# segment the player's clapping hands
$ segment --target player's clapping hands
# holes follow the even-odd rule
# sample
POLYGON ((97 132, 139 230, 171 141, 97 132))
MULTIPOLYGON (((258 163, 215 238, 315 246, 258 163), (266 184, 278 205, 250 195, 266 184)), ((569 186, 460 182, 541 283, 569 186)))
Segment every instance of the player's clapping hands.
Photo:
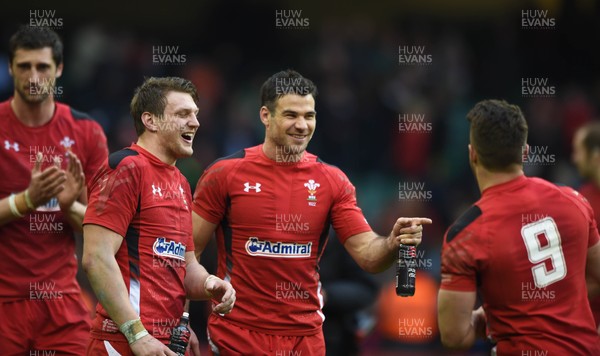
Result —
POLYGON ((34 166, 31 172, 31 179, 28 189, 28 194, 32 203, 36 207, 46 204, 50 199, 54 197, 64 189, 64 184, 67 178, 65 172, 55 165, 53 165, 43 170, 41 168, 43 157, 42 153, 38 151, 34 166))
POLYGON ((431 224, 432 220, 428 218, 413 218, 401 217, 396 222, 388 238, 388 242, 390 243, 390 249, 395 249, 401 244, 418 246, 421 242, 422 238, 423 224, 431 224))
POLYGON ((64 185, 64 188, 57 196, 60 207, 62 211, 68 210, 71 206, 80 196, 85 186, 85 177, 82 166, 80 161, 74 153, 70 152, 69 151, 67 168, 65 172, 66 178, 64 185))
POLYGON ((213 306, 213 311, 217 313, 226 314, 231 312, 234 306, 236 298, 236 294, 235 290, 231 284, 213 275, 209 275, 206 280, 204 286, 206 293, 214 300, 219 303, 213 306))

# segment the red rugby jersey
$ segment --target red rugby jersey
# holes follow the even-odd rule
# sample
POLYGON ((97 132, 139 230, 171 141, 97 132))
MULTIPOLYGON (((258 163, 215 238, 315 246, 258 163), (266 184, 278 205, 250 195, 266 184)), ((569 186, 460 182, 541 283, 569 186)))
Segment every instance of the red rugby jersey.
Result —
POLYGON ((498 355, 528 354, 571 355, 600 355, 600 342, 588 302, 585 276, 587 249, 600 241, 591 207, 580 194, 567 187, 558 187, 541 179, 522 176, 511 181, 488 188, 482 193, 482 197, 450 227, 446 234, 442 254, 442 289, 458 291, 480 291, 491 337, 497 342, 498 355))
MULTIPOLYGON (((48 299, 59 298, 65 294, 81 292, 75 277, 77 270, 77 262, 75 254, 75 243, 72 229, 60 210, 57 199, 53 198, 46 205, 38 207, 37 210, 0 227, 0 237, 5 252, 0 259, 0 297, 2 301, 25 299, 48 299)), ((77 111, 62 103, 56 103, 54 115, 47 124, 37 127, 28 127, 19 121, 12 110, 10 100, 0 103, 0 164, 3 174, 0 184, 0 198, 25 190, 29 186, 31 174, 37 152, 42 152, 44 156, 42 169, 52 165, 55 158, 62 162, 62 168, 66 169, 65 157, 68 151, 74 152, 81 161, 87 183, 108 156, 106 138, 100 125, 86 114, 77 111)))
MULTIPOLYGON (((596 221, 599 221, 600 217, 600 189, 596 185, 591 183, 588 183, 579 188, 579 192, 587 199, 594 211, 596 221)), ((595 318, 596 326, 600 325, 600 296, 590 300, 590 305, 595 318)))
POLYGON ((353 235, 371 230, 356 202, 355 189, 341 169, 322 163, 316 156, 305 152, 302 160, 297 163, 276 162, 266 157, 261 144, 217 161, 208 168, 198 182, 194 197, 193 210, 207 221, 217 224, 218 264, 218 276, 230 281, 236 290, 236 305, 232 312, 221 317, 246 328, 272 334, 289 335, 309 335, 319 332, 324 319, 318 269, 318 261, 325 246, 331 224, 342 242, 353 235))
MULTIPOLYGON (((96 224, 107 228, 125 237, 115 256, 128 291, 130 303, 139 315, 146 329, 156 338, 166 342, 173 327, 178 325, 184 307, 185 297, 184 285, 185 269, 185 253, 194 250, 192 235, 191 208, 191 194, 189 184, 177 167, 166 164, 136 144, 112 154, 105 165, 97 172, 90 189, 90 200, 83 224, 96 224)), ((92 326, 92 336, 104 340, 126 340, 102 306, 98 303, 96 316, 92 326)))

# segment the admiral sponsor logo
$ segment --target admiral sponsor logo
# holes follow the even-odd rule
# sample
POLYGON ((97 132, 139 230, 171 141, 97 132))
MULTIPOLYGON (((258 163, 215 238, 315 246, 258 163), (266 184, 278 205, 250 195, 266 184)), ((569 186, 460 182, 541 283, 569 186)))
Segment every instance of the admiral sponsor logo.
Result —
POLYGON ((304 244, 292 242, 291 243, 281 242, 273 242, 264 240, 260 240, 256 237, 250 237, 245 246, 247 253, 253 256, 260 256, 280 258, 294 258, 311 257, 312 241, 304 244))
POLYGON ((181 260, 185 260, 185 256, 186 246, 181 243, 177 243, 171 240, 168 240, 164 237, 158 237, 153 245, 153 250, 156 255, 161 256, 178 259, 181 260))

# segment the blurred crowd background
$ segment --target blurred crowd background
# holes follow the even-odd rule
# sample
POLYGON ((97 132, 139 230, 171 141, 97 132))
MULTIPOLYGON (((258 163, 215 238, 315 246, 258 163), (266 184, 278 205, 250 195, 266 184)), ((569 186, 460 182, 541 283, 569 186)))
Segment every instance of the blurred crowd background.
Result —
MULTIPOLYGON (((498 97, 521 106, 529 123, 529 143, 545 152, 545 162, 528 162, 525 173, 576 187, 581 183, 570 160, 572 135, 578 126, 597 117, 600 99, 600 50, 595 41, 600 39, 600 14, 598 4, 593 0, 501 1, 460 1, 424 0, 416 2, 385 1, 372 3, 281 1, 234 2, 224 1, 183 1, 132 3, 74 3, 70 5, 48 2, 20 4, 0 12, 0 67, 8 68, 7 41, 19 24, 29 24, 35 10, 51 10, 62 25, 55 27, 65 42, 65 70, 58 84, 63 89, 58 99, 94 117, 105 128, 111 152, 131 144, 136 137, 128 106, 134 90, 145 77, 175 75, 192 80, 202 96, 199 117, 201 125, 194 144, 194 157, 177 163, 194 187, 204 168, 217 158, 263 142, 264 128, 258 119, 260 85, 269 75, 291 67, 314 81, 320 90, 316 102, 318 125, 308 150, 345 171, 357 188, 358 201, 374 230, 386 235, 398 216, 430 216, 434 221, 424 234, 416 297, 400 298, 393 293, 394 269, 374 277, 381 288, 374 305, 370 307, 361 332, 363 354, 440 353, 435 314, 441 246, 445 229, 480 195, 467 160, 468 126, 465 115, 478 100, 498 97), (544 96, 523 96, 524 78, 544 78, 555 93, 544 96), (414 64, 399 63, 399 47, 419 46, 432 60, 414 64), (277 25, 277 11, 302 10, 297 18, 307 19, 308 26, 285 28, 277 25), (412 132, 401 131, 400 115, 422 115, 429 129, 412 132), (543 20, 555 19, 552 26, 522 26, 526 10, 544 10, 543 20), (152 53, 170 47, 186 57, 183 63, 157 62, 152 53), (407 181, 427 193, 425 199, 405 199, 399 192, 407 189, 407 181), (402 331, 403 324, 422 321, 427 335, 409 335, 402 331)), ((5 69, 0 71, 0 99, 5 100, 12 95, 12 81, 5 69)), ((215 257, 208 250, 201 262, 214 269, 215 257)), ((202 337, 202 317, 195 317, 196 332, 202 337)), ((194 307, 197 315, 206 310, 203 302, 194 307)))

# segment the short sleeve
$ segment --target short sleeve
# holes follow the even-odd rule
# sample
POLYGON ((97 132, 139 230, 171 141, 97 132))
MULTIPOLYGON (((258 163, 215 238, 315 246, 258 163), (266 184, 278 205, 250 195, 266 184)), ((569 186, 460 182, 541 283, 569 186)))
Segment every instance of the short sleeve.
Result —
POLYGON ((226 209, 226 203, 227 195, 225 187, 227 177, 225 164, 214 164, 206 170, 200 178, 197 184, 193 199, 192 210, 201 217, 213 224, 219 224, 224 216, 226 209))
POLYGON ((442 250, 441 275, 442 273, 441 289, 457 291, 476 291, 477 287, 477 268, 475 258, 475 249, 476 239, 470 230, 463 230, 458 235, 454 236, 450 242, 448 242, 448 233, 446 233, 442 250))
POLYGON ((96 121, 90 121, 90 124, 87 129, 86 155, 85 163, 83 167, 86 180, 86 185, 89 186, 93 177, 97 171, 103 164, 106 160, 108 156, 107 139, 101 126, 96 121))
POLYGON ((125 237, 128 228, 133 219, 140 200, 140 194, 141 170, 137 162, 131 159, 123 159, 115 169, 112 169, 107 165, 97 172, 90 189, 89 200, 83 224, 96 224, 107 228, 125 237))
MULTIPOLYGON (((182 180, 185 187, 184 192, 185 190, 185 201, 188 202, 192 201, 191 190, 189 183, 186 178, 182 175, 182 180)), ((193 237, 193 233, 190 233, 186 242, 186 252, 191 252, 195 250, 194 240, 193 237)), ((191 212, 190 214, 190 225, 191 223, 191 212)))
POLYGON ((588 226, 589 233, 588 236, 588 248, 592 247, 600 241, 600 236, 598 233, 598 225, 594 216, 594 210, 587 199, 586 199, 581 195, 583 203, 585 206, 587 212, 588 226))
POLYGON ((332 176, 334 190, 334 200, 331 212, 331 219, 332 225, 337 234, 339 239, 342 244, 349 238, 357 234, 365 232, 372 231, 361 210, 357 204, 355 188, 344 173, 337 169, 332 176))

